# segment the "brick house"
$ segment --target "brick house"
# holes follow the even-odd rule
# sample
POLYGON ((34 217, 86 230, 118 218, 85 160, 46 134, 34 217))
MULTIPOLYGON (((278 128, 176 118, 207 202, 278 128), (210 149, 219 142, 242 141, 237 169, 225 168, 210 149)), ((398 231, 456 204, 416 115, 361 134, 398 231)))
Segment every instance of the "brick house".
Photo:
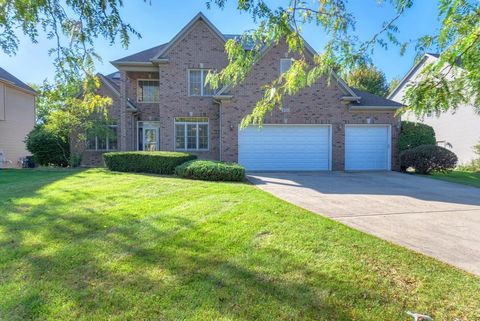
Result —
MULTIPOLYGON (((233 88, 222 88, 216 93, 204 85, 204 78, 209 70, 220 70, 228 64, 224 48, 225 41, 236 36, 223 34, 200 12, 169 42, 111 62, 119 71, 105 76, 99 75, 102 82, 101 93, 112 97, 114 102, 109 115, 116 123, 107 137, 90 137, 82 159, 83 165, 101 165, 101 153, 107 150, 149 150, 186 151, 196 154, 201 158, 233 162, 238 162, 250 170, 395 170, 399 169, 397 143, 399 131, 399 120, 394 114, 401 104, 349 87, 337 76, 329 84, 326 79, 321 79, 313 86, 305 89, 298 94, 284 99, 282 110, 274 110, 266 117, 262 128, 251 126, 245 129, 239 129, 240 120, 251 111, 255 104, 262 96, 262 86, 270 82, 289 66, 291 61, 286 44, 280 44, 266 48, 243 83, 233 88)), ((306 56, 313 60, 314 50, 306 43, 306 56)))

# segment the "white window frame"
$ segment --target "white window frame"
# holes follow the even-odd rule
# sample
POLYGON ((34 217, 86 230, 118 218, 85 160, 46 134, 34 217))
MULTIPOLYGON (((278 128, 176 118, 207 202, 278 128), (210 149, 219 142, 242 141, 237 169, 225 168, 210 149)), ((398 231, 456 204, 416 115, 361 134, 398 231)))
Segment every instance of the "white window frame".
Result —
POLYGON ((141 78, 137 79, 137 84, 136 97, 137 103, 158 103, 159 101, 159 87, 158 90, 157 101, 148 101, 140 100, 139 93, 140 84, 139 86, 140 81, 157 81, 159 86, 160 82, 159 79, 154 79, 141 78))
POLYGON ((86 141, 87 142, 85 142, 87 146, 86 150, 89 151, 117 151, 118 149, 118 125, 107 125, 107 127, 114 128, 116 129, 117 135, 117 146, 115 149, 111 149, 109 145, 109 137, 108 133, 109 133, 107 130, 106 137, 106 149, 99 149, 98 146, 98 135, 95 135, 95 147, 94 149, 90 148, 88 148, 88 136, 86 141))
POLYGON ((291 68, 293 61, 293 59, 291 58, 281 58, 280 60, 280 64, 279 68, 280 74, 281 75, 286 72, 291 68), (282 62, 284 61, 288 61, 290 62, 290 66, 288 70, 282 71, 282 62))
POLYGON ((200 117, 178 116, 174 118, 174 149, 177 151, 209 151, 210 143, 210 134, 209 117, 200 117), (196 124, 196 149, 187 148, 188 144, 187 139, 188 141, 187 132, 187 125, 196 124), (207 148, 199 148, 199 133, 198 129, 199 125, 207 125, 207 148), (185 148, 177 148, 176 143, 176 138, 177 134, 176 127, 178 125, 184 125, 184 144, 185 148), (181 122, 181 121, 177 122, 176 119, 178 118, 206 118, 208 121, 185 121, 181 122))
POLYGON ((217 90, 213 90, 213 94, 211 95, 204 95, 204 89, 205 85, 204 80, 204 76, 205 72, 207 73, 213 70, 211 69, 193 68, 191 69, 187 69, 187 95, 191 97, 211 97, 215 95, 216 91, 217 90), (200 71, 200 95, 192 95, 190 92, 190 72, 192 71, 200 71))

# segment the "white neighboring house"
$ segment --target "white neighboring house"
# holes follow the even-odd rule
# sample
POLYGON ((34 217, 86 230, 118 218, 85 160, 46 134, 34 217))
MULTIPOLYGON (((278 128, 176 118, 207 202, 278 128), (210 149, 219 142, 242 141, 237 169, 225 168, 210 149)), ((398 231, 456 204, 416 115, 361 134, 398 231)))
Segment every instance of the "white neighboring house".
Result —
POLYGON ((27 85, 0 67, 0 168, 10 168, 21 167, 20 159, 29 155, 24 142, 26 135, 33 129, 35 122, 35 102, 36 92, 27 85))
MULTIPOLYGON (((436 133, 437 145, 451 149, 457 156, 460 164, 470 163, 476 156, 473 149, 473 146, 480 143, 480 115, 476 114, 473 105, 462 105, 454 112, 449 112, 438 115, 428 115, 422 119, 415 119, 415 117, 407 114, 403 116, 401 120, 418 121, 433 127, 436 133)), ((408 86, 414 83, 421 77, 422 70, 430 64, 435 63, 440 55, 436 54, 426 53, 422 59, 411 68, 395 89, 391 92, 387 98, 405 104, 404 97, 408 86)))

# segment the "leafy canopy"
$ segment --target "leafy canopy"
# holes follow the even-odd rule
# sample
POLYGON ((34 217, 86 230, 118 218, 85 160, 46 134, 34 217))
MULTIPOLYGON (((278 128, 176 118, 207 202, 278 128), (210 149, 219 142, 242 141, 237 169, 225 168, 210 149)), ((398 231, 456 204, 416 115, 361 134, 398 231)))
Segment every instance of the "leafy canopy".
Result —
MULTIPOLYGON (((476 0, 438 0, 438 16, 442 27, 434 34, 424 36, 419 39, 401 42, 397 22, 412 6, 415 0, 382 0, 376 1, 387 9, 393 9, 394 15, 386 21, 379 21, 379 30, 366 39, 361 39, 355 32, 356 18, 348 9, 347 0, 321 0, 315 1, 291 0, 284 6, 271 8, 263 0, 233 0, 236 4, 239 11, 250 15, 259 24, 257 28, 244 34, 242 41, 251 41, 254 45, 252 51, 243 51, 241 41, 229 40, 226 45, 229 63, 227 67, 217 73, 208 75, 207 80, 214 87, 218 87, 220 83, 235 85, 244 80, 246 75, 260 58, 264 48, 285 41, 288 45, 289 50, 295 58, 291 69, 264 86, 264 95, 256 104, 252 113, 243 119, 242 127, 252 123, 261 124, 265 115, 276 107, 280 107, 284 96, 294 94, 311 85, 321 77, 326 77, 330 80, 333 73, 347 74, 361 66, 372 62, 372 54, 377 46, 386 49, 393 45, 403 54, 408 46, 414 46, 419 56, 428 50, 441 52, 440 60, 426 71, 424 80, 409 90, 407 96, 409 107, 416 115, 423 115, 432 111, 455 109, 462 103, 473 100, 479 107, 480 73, 478 66, 480 55, 480 2, 476 0), (302 35, 302 27, 309 24, 315 24, 326 37, 326 42, 321 53, 308 57, 302 35), (457 69, 461 70, 452 78, 452 72, 457 69)), ((209 0, 207 4, 223 8, 229 0, 209 0)))
POLYGON ((388 92, 388 85, 386 79, 385 74, 374 66, 361 66, 350 71, 346 78, 347 84, 352 87, 360 89, 368 92, 374 94, 384 97, 388 92))

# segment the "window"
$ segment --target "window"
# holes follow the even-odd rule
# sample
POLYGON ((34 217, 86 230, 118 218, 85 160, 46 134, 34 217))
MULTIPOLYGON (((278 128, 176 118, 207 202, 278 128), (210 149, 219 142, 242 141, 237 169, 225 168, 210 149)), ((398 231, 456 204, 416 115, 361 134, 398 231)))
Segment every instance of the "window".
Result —
POLYGON ((208 117, 176 117, 175 120, 175 150, 208 150, 209 135, 208 130, 209 132, 208 117))
POLYGON ((159 81, 157 80, 138 80, 137 93, 137 100, 138 102, 149 103, 154 103, 159 101, 159 81))
POLYGON ((210 86, 205 84, 206 82, 206 77, 208 74, 209 70, 205 69, 196 69, 194 70, 188 70, 188 92, 189 96, 212 96, 216 93, 210 86))
POLYGON ((118 146, 117 137, 117 125, 109 125, 104 128, 100 128, 95 130, 91 130, 87 132, 87 136, 86 145, 87 150, 93 150, 102 151, 117 150, 118 146))
POLYGON ((288 71, 291 67, 292 63, 292 59, 288 58, 289 59, 280 59, 280 74, 282 74, 288 71))

